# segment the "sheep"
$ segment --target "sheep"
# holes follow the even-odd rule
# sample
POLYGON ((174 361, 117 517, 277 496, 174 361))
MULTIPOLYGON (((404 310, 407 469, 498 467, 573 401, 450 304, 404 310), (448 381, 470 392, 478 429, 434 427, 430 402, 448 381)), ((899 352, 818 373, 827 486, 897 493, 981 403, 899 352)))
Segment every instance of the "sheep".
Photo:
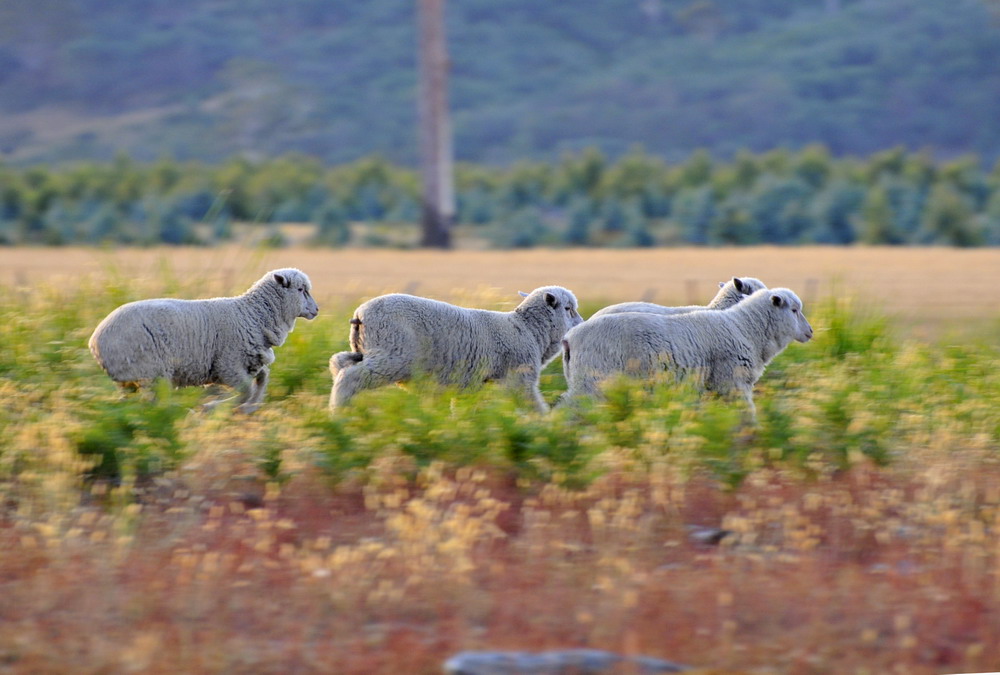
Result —
POLYGON ((741 302, 725 310, 707 310, 672 316, 643 313, 612 314, 591 319, 568 332, 563 341, 563 360, 568 389, 560 403, 566 403, 582 395, 599 395, 599 383, 617 374, 652 379, 665 370, 679 377, 691 374, 699 388, 725 395, 738 392, 746 400, 750 421, 756 420, 752 389, 769 363, 793 340, 805 343, 813 337, 813 329, 803 314, 801 300, 789 288, 760 289, 741 302))
POLYGON ((388 294, 369 300, 357 308, 352 319, 349 338, 351 351, 333 354, 328 365, 334 379, 330 400, 331 411, 344 406, 361 390, 406 381, 419 374, 429 375, 441 384, 467 387, 480 382, 504 380, 529 396, 542 413, 548 409, 538 387, 539 376, 543 367, 559 353, 563 336, 571 328, 581 323, 577 300, 571 291, 558 286, 545 286, 523 295, 524 299, 513 311, 505 312, 463 308, 447 303, 405 294, 388 294))
MULTIPOLYGON (((107 374, 127 392, 137 390, 158 378, 166 379, 175 387, 221 384, 239 391, 237 411, 250 414, 260 407, 269 377, 269 365, 275 361, 273 347, 282 345, 299 317, 312 320, 318 313, 318 306, 310 294, 311 284, 307 275, 297 268, 271 270, 240 296, 195 300, 163 298, 142 300, 125 304, 112 311, 97 327, 89 341, 90 351, 107 374)), ((203 406, 210 409, 223 401, 216 401, 203 406)))
POLYGON ((733 277, 730 281, 719 283, 720 289, 714 298, 706 306, 696 305, 670 307, 647 302, 629 302, 612 305, 604 308, 593 314, 591 318, 612 314, 630 312, 645 312, 664 315, 672 315, 681 314, 708 309, 725 309, 734 305, 758 290, 766 288, 765 284, 758 279, 751 277, 733 277))

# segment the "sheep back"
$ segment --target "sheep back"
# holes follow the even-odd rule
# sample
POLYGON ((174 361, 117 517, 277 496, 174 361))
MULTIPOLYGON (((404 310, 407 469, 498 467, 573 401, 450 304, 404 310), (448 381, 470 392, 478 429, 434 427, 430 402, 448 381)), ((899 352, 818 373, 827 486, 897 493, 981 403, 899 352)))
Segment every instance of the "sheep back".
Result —
MULTIPOLYGON (((133 302, 117 308, 98 325, 89 342, 90 350, 100 365, 114 381, 121 383, 144 383, 161 377, 169 380, 176 386, 189 386, 214 383, 213 367, 221 350, 239 340, 237 313, 230 299, 199 300, 153 299, 133 302)), ((247 356, 245 365, 248 371, 255 372, 273 359, 273 351, 267 356, 262 348, 247 356)))
POLYGON ((639 312, 666 315, 675 315, 710 309, 725 309, 736 304, 754 292, 767 287, 760 280, 752 277, 735 277, 719 284, 720 289, 708 305, 666 306, 648 302, 632 302, 620 303, 606 307, 593 314, 591 319, 610 314, 639 312))

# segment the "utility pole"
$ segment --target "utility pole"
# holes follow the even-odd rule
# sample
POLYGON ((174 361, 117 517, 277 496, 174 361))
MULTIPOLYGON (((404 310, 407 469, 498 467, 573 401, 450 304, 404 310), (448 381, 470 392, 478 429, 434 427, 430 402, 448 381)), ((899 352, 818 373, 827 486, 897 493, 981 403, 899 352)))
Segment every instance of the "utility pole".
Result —
POLYGON ((451 245, 451 227, 455 217, 455 202, 453 168, 453 153, 450 118, 448 109, 447 88, 449 64, 446 44, 444 20, 444 0, 417 0, 419 44, 418 53, 418 114, 421 172, 423 185, 422 198, 422 246, 448 249, 451 245))

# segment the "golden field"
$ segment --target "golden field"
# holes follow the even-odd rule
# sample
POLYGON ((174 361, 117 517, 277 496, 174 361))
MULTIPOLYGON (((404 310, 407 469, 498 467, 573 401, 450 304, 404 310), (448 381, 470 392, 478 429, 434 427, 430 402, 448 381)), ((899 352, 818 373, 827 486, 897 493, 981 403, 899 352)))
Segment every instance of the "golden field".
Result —
POLYGON ((45 282, 70 283, 86 275, 102 276, 109 271, 140 279, 165 269, 182 278, 192 275, 205 282, 206 294, 237 293, 270 268, 296 266, 309 273, 317 299, 349 304, 378 293, 403 291, 462 303, 481 296, 507 298, 515 305, 515 292, 549 284, 562 285, 574 291, 585 308, 639 298, 667 304, 705 303, 714 294, 717 283, 734 275, 757 276, 773 287, 786 286, 796 291, 807 304, 831 295, 851 295, 862 305, 884 311, 903 325, 934 331, 959 327, 967 321, 976 328, 995 319, 992 311, 1000 306, 1000 249, 911 248, 771 247, 701 249, 691 248, 612 250, 602 249, 495 251, 398 251, 378 249, 340 249, 289 248, 273 250, 231 246, 214 248, 95 249, 91 248, 0 248, 0 284, 33 285, 45 282))
MULTIPOLYGON (((994 250, 793 248, 456 252, 221 248, 203 249, 0 249, 0 673, 335 673, 349 675, 440 674, 445 660, 459 651, 589 648, 667 659, 723 673, 754 675, 933 675, 1000 668, 1000 362, 1000 252, 994 250), (780 354, 757 385, 759 425, 744 429, 735 406, 696 393, 621 385, 591 409, 530 413, 496 387, 445 393, 419 384, 365 393, 347 413, 329 415, 329 354, 345 347, 349 314, 357 302, 380 292, 406 291, 495 309, 517 303, 516 291, 556 282, 575 290, 586 314, 606 302, 643 298, 669 303, 706 302, 720 281, 738 273, 798 290, 817 336, 780 354), (298 266, 311 276, 322 314, 299 325, 277 352, 266 404, 252 417, 199 409, 207 394, 194 387, 123 399, 86 349, 86 340, 99 320, 121 302, 144 297, 196 297, 240 292, 269 268, 298 266), (118 473, 98 473, 101 455, 117 460, 118 473)), ((543 377, 543 393, 553 402, 564 387, 555 362, 543 377)))

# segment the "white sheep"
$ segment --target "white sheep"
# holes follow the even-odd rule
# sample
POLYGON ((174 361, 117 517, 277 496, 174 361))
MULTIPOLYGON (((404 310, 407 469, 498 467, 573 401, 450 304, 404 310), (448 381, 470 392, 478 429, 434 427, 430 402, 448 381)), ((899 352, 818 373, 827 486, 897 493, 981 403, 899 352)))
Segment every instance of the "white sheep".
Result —
MULTIPOLYGON (((282 345, 298 317, 313 319, 319 309, 311 294, 311 283, 306 274, 296 269, 289 268, 270 271, 240 296, 193 300, 163 298, 135 301, 118 307, 98 325, 89 341, 90 351, 110 377, 127 391, 137 389, 161 377, 177 387, 222 384, 240 391, 237 411, 251 413, 259 407, 264 396, 269 376, 269 366, 275 359, 273 347, 282 345)), ((204 406, 210 408, 222 401, 215 401, 204 406)))
POLYGON ((714 298, 707 305, 673 306, 665 306, 648 302, 629 302, 612 305, 602 309, 592 315, 590 319, 610 314, 633 312, 646 312, 664 315, 670 315, 681 314, 708 309, 727 309, 757 291, 766 288, 765 284, 758 279, 751 277, 733 277, 730 281, 719 283, 720 289, 714 298))
POLYGON ((465 387, 481 382, 504 380, 531 397, 539 410, 544 412, 547 408, 538 388, 539 375, 543 367, 559 353, 562 338, 569 329, 581 323, 577 300, 571 291, 558 286, 546 286, 522 295, 525 299, 513 311, 505 312, 463 308, 444 302, 403 294, 384 295, 365 302, 355 311, 349 336, 351 351, 334 354, 330 360, 330 371, 334 379, 330 401, 331 410, 342 406, 361 390, 410 379, 419 374, 430 376, 441 384, 465 387))
POLYGON ((761 289, 741 302, 725 310, 707 310, 672 316, 647 313, 612 314, 591 319, 568 332, 563 341, 563 361, 568 387, 563 403, 582 395, 599 395, 601 382, 617 374, 654 379, 664 372, 693 377, 698 388, 723 394, 740 393, 746 401, 750 418, 754 419, 753 387, 771 360, 793 340, 805 342, 812 338, 813 330, 803 314, 801 301, 791 289, 761 289))

